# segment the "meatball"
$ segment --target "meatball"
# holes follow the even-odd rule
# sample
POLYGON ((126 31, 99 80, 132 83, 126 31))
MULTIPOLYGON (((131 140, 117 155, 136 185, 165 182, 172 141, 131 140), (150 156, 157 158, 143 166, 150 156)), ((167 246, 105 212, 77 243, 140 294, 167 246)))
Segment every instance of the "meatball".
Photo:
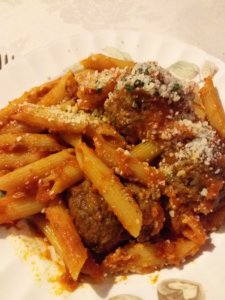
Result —
POLYGON ((93 190, 89 181, 85 180, 84 182, 77 186, 72 187, 69 191, 68 195, 68 199, 70 212, 73 218, 78 231, 84 242, 93 252, 98 253, 107 253, 118 245, 119 241, 120 242, 129 236, 125 231, 120 223, 114 213, 110 210, 108 205, 103 198, 99 193, 93 190))

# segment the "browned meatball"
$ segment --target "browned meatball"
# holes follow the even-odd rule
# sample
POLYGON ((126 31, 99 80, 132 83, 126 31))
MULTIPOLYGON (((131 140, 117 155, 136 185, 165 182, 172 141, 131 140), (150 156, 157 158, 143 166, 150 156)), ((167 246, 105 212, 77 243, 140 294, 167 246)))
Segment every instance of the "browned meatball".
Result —
POLYGON ((195 92, 196 87, 194 83, 184 84, 174 77, 168 72, 160 67, 154 62, 149 62, 145 64, 136 64, 132 70, 128 69, 125 77, 123 73, 118 80, 114 91, 109 94, 107 99, 104 104, 104 112, 110 122, 126 139, 129 143, 135 143, 141 140, 154 136, 154 131, 157 132, 159 128, 164 127, 164 123, 169 119, 194 118, 195 116, 192 103, 195 96, 195 92))
POLYGON ((120 241, 129 236, 125 231, 120 223, 116 217, 110 209, 105 201, 101 195, 92 189, 90 182, 86 180, 84 182, 77 186, 72 187, 69 191, 68 197, 70 213, 74 219, 75 224, 80 235, 85 243, 93 252, 100 253, 104 253, 108 252, 114 248, 120 241))

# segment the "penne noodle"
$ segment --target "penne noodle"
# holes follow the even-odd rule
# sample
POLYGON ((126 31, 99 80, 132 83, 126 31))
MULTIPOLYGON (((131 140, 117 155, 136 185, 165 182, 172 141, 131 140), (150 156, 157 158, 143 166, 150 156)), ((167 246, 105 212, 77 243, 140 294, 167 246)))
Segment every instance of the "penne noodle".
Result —
POLYGON ((197 94, 196 94, 192 104, 194 112, 199 119, 204 121, 206 116, 205 112, 205 108, 204 107, 203 102, 199 93, 197 94))
POLYGON ((193 103, 193 108, 195 113, 200 120, 205 120, 206 115, 204 107, 203 107, 196 103, 193 103))
POLYGON ((23 133, 37 133, 41 132, 40 128, 30 127, 32 126, 26 125, 20 122, 15 120, 12 120, 7 123, 1 128, 0 129, 0 134, 13 133, 18 133, 16 134, 23 133))
POLYGON ((75 79, 78 85, 77 92, 78 101, 77 99, 78 108, 86 110, 92 110, 101 106, 108 96, 108 94, 114 90, 116 83, 116 81, 122 71, 118 69, 103 70, 105 71, 100 72, 87 69, 75 74, 75 79))
MULTIPOLYGON (((63 260, 63 250, 61 245, 61 241, 58 238, 50 224, 49 221, 46 220, 44 216, 39 214, 40 215, 35 215, 30 218, 31 222, 33 222, 43 233, 55 250, 62 260, 63 260)), ((91 277, 99 282, 102 282, 104 278, 103 270, 102 269, 94 260, 91 256, 92 255, 88 254, 88 257, 83 266, 81 270, 81 273, 89 275, 91 277)))
POLYGON ((68 100, 66 99, 64 100, 58 105, 62 111, 72 111, 77 112, 77 108, 76 104, 77 104, 75 99, 70 99, 68 100))
POLYGON ((200 220, 199 216, 197 216, 190 212, 186 211, 186 212, 181 211, 179 212, 174 213, 173 218, 171 218, 171 225, 174 233, 179 234, 181 234, 186 238, 192 241, 200 247, 204 244, 207 238, 206 232, 203 225, 200 220))
POLYGON ((80 181, 83 177, 83 173, 80 169, 75 159, 72 162, 72 160, 67 162, 64 166, 58 169, 54 170, 55 173, 57 173, 57 176, 53 186, 50 192, 50 194, 56 195, 62 192, 66 189, 70 187, 74 184, 80 181))
POLYGON ((25 218, 38 213, 45 207, 45 204, 41 203, 35 199, 35 196, 24 196, 20 198, 14 198, 13 195, 7 196, 7 195, 0 199, 0 224, 10 223, 11 222, 20 219, 25 218))
POLYGON ((43 96, 47 93, 48 93, 58 80, 54 80, 46 83, 38 87, 33 87, 30 91, 26 92, 20 97, 12 101, 5 107, 1 109, 0 110, 0 125, 7 123, 9 119, 10 120, 12 114, 16 112, 20 105, 26 102, 32 103, 36 103, 41 99, 39 98, 43 96))
POLYGON ((185 259, 187 257, 195 255, 199 248, 194 242, 184 239, 178 239, 174 241, 167 240, 153 244, 149 243, 143 243, 129 244, 121 248, 119 248, 113 253, 108 255, 103 262, 103 266, 107 273, 113 274, 122 273, 124 274, 132 272, 135 273, 149 273, 168 265, 180 265, 185 259))
POLYGON ((96 136, 102 136, 104 139, 111 147, 116 148, 120 147, 124 148, 128 145, 127 144, 125 140, 110 124, 106 123, 100 123, 102 124, 91 126, 89 126, 86 130, 86 134, 92 138, 93 138, 96 136))
POLYGON ((197 217, 190 215, 184 215, 182 222, 183 224, 187 225, 187 228, 184 228, 182 231, 183 236, 194 242, 198 245, 200 246, 204 244, 207 238, 206 233, 202 225, 198 219, 197 217))
POLYGON ((0 169, 0 177, 10 172, 11 171, 7 170, 2 169, 1 171, 0 169))
POLYGON ((76 147, 76 145, 80 143, 81 139, 81 134, 76 134, 66 133, 62 133, 61 136, 64 141, 68 144, 74 147, 76 147))
POLYGON ((60 241, 57 237, 54 231, 50 225, 49 221, 45 218, 44 214, 37 214, 39 215, 35 215, 29 218, 30 221, 35 224, 46 237, 50 243, 54 248, 58 255, 63 259, 63 252, 60 241))
POLYGON ((74 74, 75 80, 77 82, 78 86, 82 85, 87 79, 88 78, 95 74, 95 70, 89 69, 85 68, 87 69, 83 69, 79 71, 74 74))
POLYGON ((53 88, 45 95, 42 98, 39 102, 39 104, 42 104, 48 106, 59 104, 67 95, 67 93, 66 86, 68 81, 72 79, 70 78, 73 77, 73 73, 70 71, 69 71, 62 77, 59 80, 53 88))
POLYGON ((132 175, 137 178, 138 181, 149 187, 153 185, 153 184, 156 186, 160 185, 164 185, 164 176, 160 171, 155 168, 148 165, 144 165, 143 163, 136 159, 131 157, 132 158, 128 158, 127 166, 131 172, 132 175))
POLYGON ((119 180, 114 174, 112 170, 103 163, 97 156, 92 149, 91 149, 83 143, 80 143, 75 149, 77 157, 78 162, 82 170, 87 178, 91 181, 93 185, 99 192, 103 197, 107 203, 124 227, 132 236, 137 237, 140 231, 142 224, 142 213, 136 202, 134 200, 126 190, 119 180))
POLYGON ((40 180, 39 179, 38 186, 37 198, 39 201, 43 201, 45 202, 51 200, 53 200, 56 196, 57 195, 61 193, 65 190, 81 180, 83 178, 83 174, 79 167, 79 166, 75 157, 76 156, 71 156, 71 159, 66 161, 64 164, 51 171, 51 173, 46 177, 40 180))
POLYGON ((57 248, 64 262, 67 267, 72 278, 76 281, 87 258, 87 251, 83 245, 78 233, 72 220, 72 219, 67 210, 59 201, 58 201, 46 208, 46 215, 49 222, 50 226, 56 237, 53 241, 57 240, 57 248))
POLYGON ((92 110, 101 106, 103 102, 107 97, 109 93, 109 92, 113 91, 114 88, 116 84, 116 80, 109 80, 109 81, 105 83, 103 87, 99 88, 100 89, 93 87, 95 88, 90 87, 88 84, 79 86, 77 93, 77 97, 79 98, 78 103, 78 105, 79 109, 92 110))
POLYGON ((50 152, 56 152, 62 150, 64 147, 61 145, 59 143, 52 135, 48 134, 41 134, 23 133, 19 134, 13 133, 8 133, 0 135, 0 149, 6 150, 5 149, 12 151, 15 148, 25 148, 31 150, 36 150, 50 152))
POLYGON ((162 148, 161 147, 157 142, 153 141, 145 141, 135 146, 130 152, 131 157, 133 157, 139 160, 140 161, 148 161, 150 162, 155 158, 162 152, 162 148))
POLYGON ((83 66, 88 69, 94 69, 100 71, 104 70, 105 69, 118 68, 133 67, 134 63, 135 62, 131 61, 122 60, 107 56, 103 54, 94 54, 79 62, 83 66))
POLYGON ((225 114, 216 89, 214 86, 213 82, 211 77, 210 76, 205 79, 205 85, 201 88, 200 93, 200 94, 205 110, 206 117, 211 125, 221 136, 221 137, 225 138, 225 114))
POLYGON ((45 152, 36 151, 34 152, 26 152, 6 153, 0 153, 0 169, 11 170, 21 167, 36 161, 46 156, 48 154, 45 152))
MULTIPOLYGON (((95 147, 95 151, 97 154, 99 158, 100 156, 102 160, 110 167, 118 168, 118 158, 116 149, 111 145, 111 143, 105 141, 102 136, 98 135, 97 135, 93 137, 93 139, 95 147)), ((122 164, 124 167, 123 163, 122 164)), ((120 162, 119 163, 120 165, 120 162)))
POLYGON ((132 180, 138 181, 150 187, 152 184, 161 184, 163 181, 163 175, 156 169, 143 163, 131 155, 130 152, 121 148, 116 149, 112 147, 109 143, 104 140, 102 136, 97 135, 93 138, 96 149, 98 156, 102 158, 105 163, 111 167, 114 167, 117 172, 123 177, 130 179, 128 180, 132 180))
POLYGON ((47 107, 42 105, 26 104, 26 105, 21 106, 19 111, 12 117, 16 120, 18 120, 35 127, 38 127, 42 129, 48 129, 54 132, 63 132, 80 133, 85 130, 88 125, 92 123, 94 124, 100 122, 97 118, 90 115, 84 112, 80 112, 76 113, 62 111, 58 106, 47 107))
POLYGON ((51 170, 64 164, 75 156, 70 154, 68 150, 63 150, 63 151, 50 155, 30 164, 17 169, 5 175, 0 177, 0 190, 7 191, 19 190, 21 188, 38 181, 40 178, 45 177, 49 174, 51 170))

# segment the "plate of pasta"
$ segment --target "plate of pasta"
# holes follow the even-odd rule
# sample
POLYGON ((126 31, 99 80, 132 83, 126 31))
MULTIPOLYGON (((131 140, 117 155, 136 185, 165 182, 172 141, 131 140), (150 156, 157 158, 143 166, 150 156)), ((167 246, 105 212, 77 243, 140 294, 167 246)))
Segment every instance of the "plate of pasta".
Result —
POLYGON ((17 59, 0 72, 0 95, 1 99, 0 120, 0 279, 1 295, 8 300, 48 299, 169 300, 183 300, 224 299, 225 262, 224 258, 225 234, 224 230, 225 210, 225 117, 223 109, 225 98, 225 66, 223 62, 192 46, 164 37, 144 32, 124 31, 99 31, 95 32, 82 32, 66 40, 59 40, 17 59))

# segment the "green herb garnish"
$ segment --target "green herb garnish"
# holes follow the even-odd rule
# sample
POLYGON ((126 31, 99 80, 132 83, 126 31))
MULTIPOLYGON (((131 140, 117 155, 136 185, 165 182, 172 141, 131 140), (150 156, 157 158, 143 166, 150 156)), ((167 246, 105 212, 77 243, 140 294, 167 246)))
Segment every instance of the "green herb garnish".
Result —
POLYGON ((181 87, 182 86, 178 83, 175 83, 171 91, 175 92, 176 91, 180 89, 181 87))
POLYGON ((129 84, 125 84, 125 90, 126 88, 127 92, 132 93, 134 89, 134 87, 133 86, 129 84))
POLYGON ((136 79, 134 83, 134 88, 141 87, 145 86, 144 85, 144 82, 138 79, 136 79))

